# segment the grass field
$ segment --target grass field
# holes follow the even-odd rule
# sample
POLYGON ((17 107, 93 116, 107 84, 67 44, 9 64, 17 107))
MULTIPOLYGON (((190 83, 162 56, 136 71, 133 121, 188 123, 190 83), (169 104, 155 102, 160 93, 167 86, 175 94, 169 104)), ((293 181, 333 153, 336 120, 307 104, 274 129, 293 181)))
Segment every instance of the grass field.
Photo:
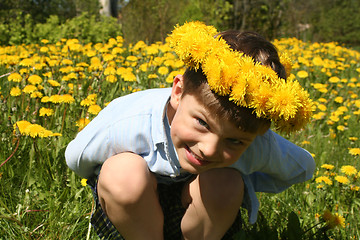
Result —
MULTIPOLYGON (((170 86, 173 76, 184 71, 183 64, 175 56, 167 44, 161 43, 146 45, 143 41, 124 48, 122 37, 116 37, 103 44, 81 44, 75 39, 64 39, 53 45, 44 40, 38 45, 0 46, 0 115, 1 141, 0 154, 0 239, 97 239, 89 225, 89 218, 92 207, 92 199, 90 189, 82 185, 81 179, 68 169, 65 163, 64 154, 66 146, 85 125, 111 100, 122 95, 149 88, 170 86)), ((307 43, 292 38, 273 41, 279 50, 288 54, 294 62, 291 78, 297 78, 309 92, 317 106, 310 126, 297 133, 285 137, 311 152, 317 164, 316 173, 310 181, 295 186, 278 195, 259 193, 261 205, 259 221, 254 226, 244 225, 244 233, 238 236, 244 239, 340 239, 360 239, 360 124, 360 53, 334 43, 307 43)))

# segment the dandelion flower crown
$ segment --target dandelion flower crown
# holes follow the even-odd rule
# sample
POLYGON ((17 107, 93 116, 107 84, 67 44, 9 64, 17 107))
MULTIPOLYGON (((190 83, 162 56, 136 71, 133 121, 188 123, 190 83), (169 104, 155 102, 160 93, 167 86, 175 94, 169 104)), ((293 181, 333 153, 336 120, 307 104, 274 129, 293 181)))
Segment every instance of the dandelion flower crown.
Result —
MULTIPOLYGON (((276 128, 284 132, 290 132, 299 130, 309 122, 314 108, 314 105, 308 94, 300 85, 296 80, 287 80, 280 78, 274 70, 255 61, 251 57, 232 49, 221 36, 213 37, 219 32, 212 26, 208 26, 200 22, 188 22, 181 26, 177 26, 169 36, 169 43, 176 53, 186 66, 196 71, 201 67, 207 79, 208 84, 213 92, 221 96, 229 96, 229 100, 241 107, 251 108, 258 118, 270 119, 274 123, 276 128)), ((289 75, 291 67, 291 63, 286 56, 280 56, 280 60, 289 75)))

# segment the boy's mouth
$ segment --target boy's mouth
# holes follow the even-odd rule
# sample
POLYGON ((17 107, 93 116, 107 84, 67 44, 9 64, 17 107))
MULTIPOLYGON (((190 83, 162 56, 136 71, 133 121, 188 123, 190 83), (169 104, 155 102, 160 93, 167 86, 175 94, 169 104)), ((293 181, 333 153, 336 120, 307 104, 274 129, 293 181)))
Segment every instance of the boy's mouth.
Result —
POLYGON ((190 162, 195 165, 200 166, 202 166, 210 164, 210 161, 207 161, 201 158, 192 151, 191 150, 187 145, 185 147, 186 157, 188 160, 190 162))

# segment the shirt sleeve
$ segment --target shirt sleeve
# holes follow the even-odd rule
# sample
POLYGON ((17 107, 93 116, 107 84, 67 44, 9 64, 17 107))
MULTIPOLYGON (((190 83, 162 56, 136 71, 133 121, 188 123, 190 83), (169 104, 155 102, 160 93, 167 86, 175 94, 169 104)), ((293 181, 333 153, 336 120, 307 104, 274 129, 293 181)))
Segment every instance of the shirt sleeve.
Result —
POLYGON ((89 178, 95 175, 98 170, 98 168, 102 163, 104 161, 113 154, 114 149, 109 143, 109 130, 106 124, 106 119, 100 118, 96 118, 88 124, 82 131, 77 134, 76 138, 71 141, 68 145, 65 152, 65 156, 66 162, 69 168, 82 177, 89 178))
POLYGON ((303 182, 312 178, 315 168, 315 161, 308 151, 296 145, 277 134, 273 132, 272 133, 269 150, 269 155, 268 159, 263 166, 262 166, 256 171, 250 175, 254 188, 256 192, 270 192, 277 193, 283 191, 292 185, 298 183, 303 182))
POLYGON ((259 207, 259 202, 255 192, 266 192, 277 193, 283 191, 292 185, 298 183, 303 182, 311 178, 315 169, 315 163, 310 153, 304 149, 294 144, 270 130, 261 136, 258 136, 241 157, 232 167, 236 168, 241 172, 245 186, 245 191, 243 205, 248 211, 249 216, 249 220, 251 224, 255 223, 259 207))
POLYGON ((305 181, 311 178, 315 170, 315 163, 310 153, 304 149, 294 144, 270 130, 262 136, 257 137, 248 149, 244 153, 242 157, 235 163, 235 167, 239 169, 244 174, 249 175, 254 191, 259 192, 268 192, 277 193, 282 191, 294 184, 305 181))

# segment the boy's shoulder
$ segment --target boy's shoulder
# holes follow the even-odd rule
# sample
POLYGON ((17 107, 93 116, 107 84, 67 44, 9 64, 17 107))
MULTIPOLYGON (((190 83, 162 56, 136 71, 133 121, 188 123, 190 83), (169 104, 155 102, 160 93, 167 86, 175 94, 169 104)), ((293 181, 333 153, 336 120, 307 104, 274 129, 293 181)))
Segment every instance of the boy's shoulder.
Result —
POLYGON ((156 88, 152 89, 148 89, 136 92, 116 98, 116 99, 112 100, 108 106, 119 105, 134 105, 138 104, 144 106, 144 107, 151 106, 153 102, 155 104, 161 100, 166 101, 170 96, 171 92, 171 88, 156 88))
POLYGON ((122 116, 127 113, 132 114, 137 114, 141 113, 146 114, 154 112, 158 109, 162 112, 164 109, 165 105, 169 98, 171 93, 171 88, 158 88, 154 89, 149 89, 132 93, 130 94, 119 97, 111 101, 105 109, 104 107, 104 112, 116 112, 119 114, 121 113, 122 116))

